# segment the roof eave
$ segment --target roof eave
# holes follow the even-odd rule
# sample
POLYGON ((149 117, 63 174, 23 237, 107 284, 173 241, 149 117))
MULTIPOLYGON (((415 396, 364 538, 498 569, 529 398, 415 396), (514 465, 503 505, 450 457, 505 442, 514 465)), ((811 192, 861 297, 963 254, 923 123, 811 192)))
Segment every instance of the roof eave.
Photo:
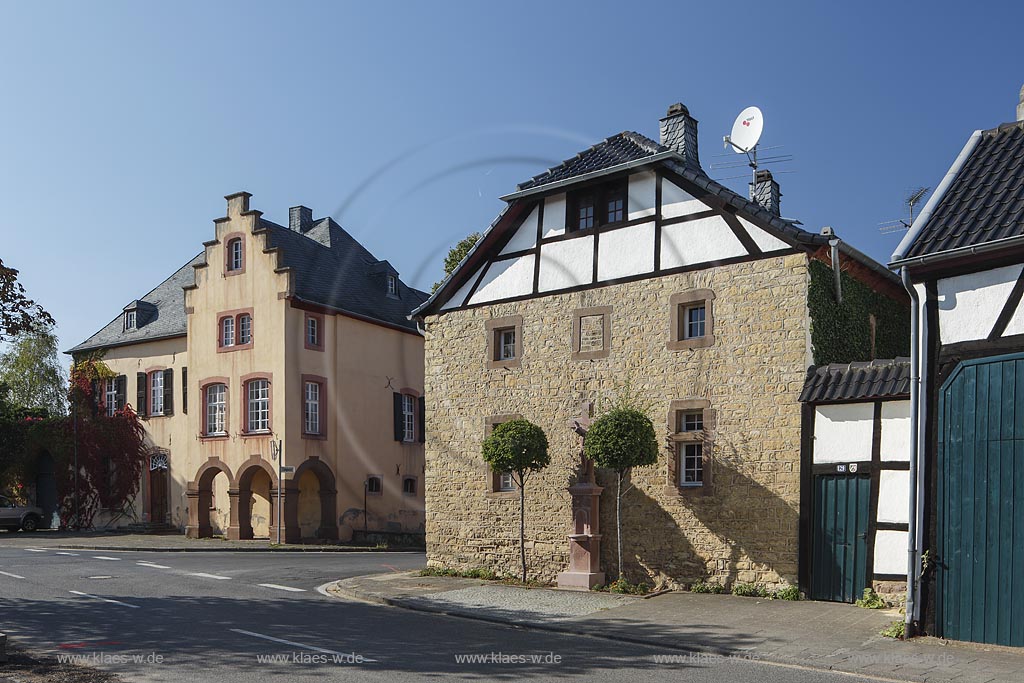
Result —
POLYGON ((129 340, 111 343, 88 345, 82 344, 62 352, 65 355, 71 355, 104 349, 115 348, 171 339, 184 337, 188 336, 186 332, 177 332, 139 339, 129 340))
POLYGON ((974 245, 969 245, 934 253, 897 260, 890 263, 888 268, 895 269, 917 266, 932 265, 972 255, 977 255, 1017 247, 1024 246, 1024 235, 1019 235, 974 245))
POLYGON ((532 187, 499 197, 503 201, 508 202, 528 196, 545 193, 582 182, 665 160, 674 158, 684 162, 685 160, 681 155, 673 151, 666 151, 652 154, 645 157, 588 173, 532 187))

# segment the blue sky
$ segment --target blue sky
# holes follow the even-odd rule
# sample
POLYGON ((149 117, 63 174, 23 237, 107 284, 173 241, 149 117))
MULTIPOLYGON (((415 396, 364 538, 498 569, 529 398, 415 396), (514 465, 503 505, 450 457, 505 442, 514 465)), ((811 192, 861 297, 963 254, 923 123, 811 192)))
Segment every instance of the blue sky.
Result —
MULTIPOLYGON (((831 224, 844 239, 884 262, 901 236, 880 234, 879 223, 903 216, 902 198, 916 185, 935 186, 971 132, 1012 120, 1024 73, 1019 47, 1024 4, 977 2, 750 3, 634 2, 470 2, 430 3, 346 2, 0 3, 0 258, 19 270, 25 287, 58 319, 62 349, 81 341, 199 252, 225 209, 223 195, 242 189, 253 193, 253 206, 278 223, 287 220, 287 207, 305 203, 317 217, 332 215, 379 257, 390 260, 409 283, 424 289, 440 276, 442 256, 456 239, 488 225, 515 184, 609 135, 628 129, 657 137, 657 120, 672 102, 683 101, 700 123, 701 160, 713 178, 729 178, 743 171, 710 169, 737 112, 754 103, 763 109, 766 122, 762 145, 780 145, 795 161, 779 166, 784 215, 801 220, 809 231, 831 224)), ((746 178, 730 178, 725 183, 745 193, 746 178)))

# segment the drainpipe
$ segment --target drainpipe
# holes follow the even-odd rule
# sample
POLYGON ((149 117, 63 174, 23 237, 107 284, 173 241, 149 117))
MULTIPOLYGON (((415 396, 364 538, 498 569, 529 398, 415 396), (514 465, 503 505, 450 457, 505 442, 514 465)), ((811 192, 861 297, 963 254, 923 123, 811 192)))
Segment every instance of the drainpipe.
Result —
POLYGON ((842 304, 841 270, 839 245, 841 241, 835 234, 833 228, 827 226, 822 229, 820 234, 829 238, 828 243, 830 247, 830 258, 832 263, 835 295, 837 304, 842 304))
POLYGON ((913 635, 915 619, 919 609, 919 589, 918 580, 920 564, 918 550, 918 475, 919 443, 920 363, 920 297, 911 282, 907 266, 900 269, 900 277, 911 299, 912 304, 911 333, 910 425, 911 435, 909 461, 909 477, 910 483, 909 500, 907 592, 905 626, 906 637, 913 635))

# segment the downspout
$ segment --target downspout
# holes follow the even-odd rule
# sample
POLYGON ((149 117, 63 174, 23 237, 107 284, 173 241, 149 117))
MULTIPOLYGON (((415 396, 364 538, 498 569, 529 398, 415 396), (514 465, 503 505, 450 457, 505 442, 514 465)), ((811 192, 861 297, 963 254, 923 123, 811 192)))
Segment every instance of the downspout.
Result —
POLYGON ((831 258, 833 270, 835 295, 837 304, 843 304, 841 273, 840 252, 839 253, 840 238, 834 237, 829 240, 829 244, 831 249, 831 258))
POLYGON ((919 600, 918 571, 920 564, 918 557, 918 485, 920 374, 920 297, 911 282, 907 266, 900 269, 901 280, 911 299, 912 307, 911 317, 910 384, 910 432, 909 477, 910 481, 909 502, 907 589, 905 625, 905 633, 907 637, 912 636, 916 615, 919 609, 919 600))

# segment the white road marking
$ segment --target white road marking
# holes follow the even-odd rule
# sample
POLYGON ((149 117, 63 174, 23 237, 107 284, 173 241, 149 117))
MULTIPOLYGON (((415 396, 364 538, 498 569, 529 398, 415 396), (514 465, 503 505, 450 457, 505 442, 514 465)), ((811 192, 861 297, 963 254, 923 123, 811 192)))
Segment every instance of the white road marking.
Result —
POLYGON ((71 556, 78 556, 78 553, 75 553, 63 551, 59 551, 55 553, 56 555, 71 556))
POLYGON ((0 575, 2 575, 17 579, 24 579, 25 577, 15 574, 7 572, 1 571, 0 570, 0 575))
MULTIPOLYGON (((321 653, 330 655, 347 656, 351 654, 339 652, 291 641, 261 634, 245 630, 231 628, 230 631, 269 641, 288 645, 321 653)), ((363 657, 362 662, 376 662, 377 660, 363 657)))
POLYGON ((43 549, 25 548, 26 551, 31 552, 47 552, 43 549))
POLYGON ((171 567, 154 563, 144 561, 140 561, 135 564, 142 566, 153 568, 164 569, 170 569, 171 567))
POLYGON ((120 561, 124 558, 118 558, 106 556, 93 556, 93 559, 103 560, 110 561, 120 561))
POLYGON ((139 606, 133 605, 119 601, 93 595, 78 591, 71 590, 69 593, 80 596, 122 606, 132 608, 139 608, 139 606))
POLYGON ((200 573, 189 573, 189 575, 194 576, 205 578, 220 580, 229 580, 232 578, 227 576, 222 576, 206 573, 198 572, 200 573))
POLYGON ((298 588, 274 584, 264 583, 257 586, 273 589, 285 591, 296 592, 306 592, 305 589, 298 588))

